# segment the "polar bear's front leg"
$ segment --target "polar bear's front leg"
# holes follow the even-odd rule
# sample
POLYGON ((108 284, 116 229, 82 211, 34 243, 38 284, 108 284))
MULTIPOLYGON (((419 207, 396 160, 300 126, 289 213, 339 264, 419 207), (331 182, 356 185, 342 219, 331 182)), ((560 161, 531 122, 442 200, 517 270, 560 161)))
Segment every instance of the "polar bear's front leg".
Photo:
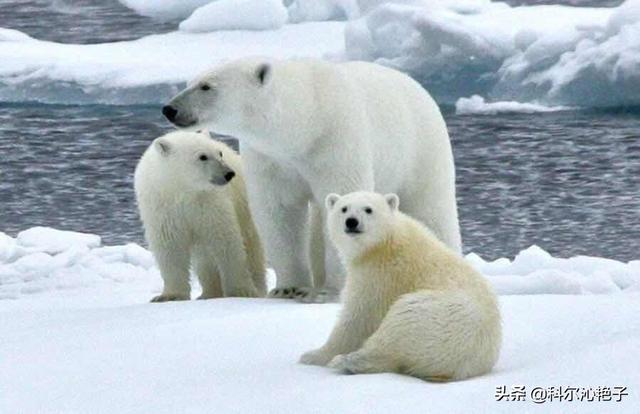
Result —
POLYGON ((345 271, 339 259, 337 251, 329 239, 326 231, 324 231, 324 219, 323 219, 319 237, 323 240, 324 248, 319 252, 312 252, 312 254, 322 253, 322 257, 315 260, 323 260, 324 282, 322 285, 318 284, 310 291, 298 296, 298 300, 305 303, 321 303, 338 302, 341 290, 344 284, 345 276, 345 271))
POLYGON ((286 206, 280 205, 272 210, 271 221, 264 223, 265 247, 269 260, 277 275, 276 287, 269 293, 269 297, 276 298, 293 298, 300 292, 304 292, 310 289, 311 279, 308 265, 305 257, 306 249, 305 231, 307 220, 307 204, 303 202, 303 206, 286 206))
POLYGON ((368 337, 369 332, 365 332, 367 328, 365 320, 361 320, 358 317, 354 318, 349 314, 352 310, 343 309, 341 318, 338 321, 325 345, 315 350, 307 352, 301 356, 300 363, 311 365, 316 365, 325 366, 338 355, 350 353, 357 350, 368 337))
POLYGON ((306 247, 306 235, 309 195, 306 182, 297 173, 261 154, 243 146, 242 151, 249 202, 256 226, 263 242, 269 265, 275 270, 277 277, 276 288, 269 293, 269 297, 278 298, 294 298, 298 292, 308 290, 311 284, 306 247))
POLYGON ((368 292, 363 292, 361 297, 346 297, 344 306, 336 323, 326 343, 321 347, 317 349, 306 353, 301 356, 300 362, 304 364, 325 366, 337 356, 350 353, 359 349, 362 345, 377 328, 384 315, 384 310, 376 302, 376 296, 367 297, 368 292))

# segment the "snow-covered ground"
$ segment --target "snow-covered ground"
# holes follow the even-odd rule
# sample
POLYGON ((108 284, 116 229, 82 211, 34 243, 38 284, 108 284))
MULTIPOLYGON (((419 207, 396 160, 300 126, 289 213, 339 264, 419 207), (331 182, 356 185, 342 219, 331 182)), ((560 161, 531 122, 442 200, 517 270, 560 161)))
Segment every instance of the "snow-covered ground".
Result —
MULTIPOLYGON (((472 253, 465 258, 485 275, 499 293, 505 329, 503 351, 495 370, 489 375, 457 383, 433 384, 397 375, 342 376, 322 368, 297 365, 298 355, 323 343, 339 310, 338 304, 310 305, 268 299, 228 299, 159 304, 147 303, 163 285, 152 255, 140 245, 102 246, 100 236, 37 227, 12 237, 0 232, 0 413, 149 413, 230 412, 362 413, 603 412, 640 413, 640 260, 625 263, 597 257, 556 258, 534 245, 514 257, 489 262, 472 253), (595 395, 577 393, 573 401, 560 401, 552 391, 541 405, 531 401, 534 387, 579 387, 626 387, 620 401, 586 401, 595 395), (525 386, 526 401, 496 401, 496 388, 525 386)), ((512 7, 487 0, 284 0, 241 0, 119 0, 137 12, 160 20, 181 22, 175 32, 115 43, 75 45, 36 40, 18 31, 0 28, 0 101, 111 104, 160 103, 179 90, 183 83, 211 65, 248 55, 369 60, 404 70, 422 81, 441 102, 455 103, 459 113, 534 112, 566 109, 573 106, 640 105, 640 0, 629 0, 616 9, 537 6, 512 7), (254 13, 238 13, 235 3, 254 13)))
POLYGON ((302 0, 288 1, 172 0, 161 1, 121 0, 123 4, 142 14, 162 20, 181 20, 178 31, 125 42, 85 45, 67 45, 37 40, 13 30, 0 29, 0 99, 4 101, 37 101, 63 103, 161 103, 186 81, 205 68, 233 58, 255 54, 280 58, 309 57, 368 60, 406 71, 425 84, 441 103, 454 103, 459 99, 479 95, 490 102, 503 101, 588 107, 640 105, 640 0, 628 0, 617 8, 582 8, 555 5, 510 7, 503 2, 450 0, 302 0))
POLYGON ((591 257, 554 258, 538 247, 530 247, 513 260, 503 259, 488 263, 473 253, 466 258, 489 278, 501 295, 500 299, 504 329, 503 351, 495 370, 489 375, 457 383, 433 384, 394 374, 343 376, 323 368, 305 366, 295 363, 300 354, 323 343, 339 311, 339 304, 300 304, 290 301, 259 299, 228 299, 152 304, 147 301, 161 289, 161 281, 150 252, 136 245, 104 247, 97 236, 35 227, 12 237, 0 234, 0 413, 85 413, 294 412, 298 413, 479 412, 608 412, 637 413, 640 408, 640 317, 640 260, 627 263, 591 257), (596 401, 580 390, 572 401, 532 402, 531 391, 536 387, 571 387, 588 387, 626 387, 620 402, 596 401), (526 401, 495 401, 497 387, 526 386, 526 401))

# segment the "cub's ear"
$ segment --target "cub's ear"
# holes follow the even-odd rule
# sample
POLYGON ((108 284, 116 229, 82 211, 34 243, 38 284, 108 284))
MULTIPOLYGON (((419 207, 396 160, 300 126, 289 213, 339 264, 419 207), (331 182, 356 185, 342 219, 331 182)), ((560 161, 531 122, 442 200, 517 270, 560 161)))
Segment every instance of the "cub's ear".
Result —
POLYGON ((258 81, 261 85, 265 85, 270 80, 271 76, 272 69, 270 64, 266 63, 261 63, 256 70, 255 74, 258 81))
POLYGON ((327 209, 327 210, 331 210, 340 197, 341 196, 335 193, 328 194, 325 200, 325 205, 327 209))
POLYGON ((165 156, 169 154, 171 150, 170 144, 165 140, 161 138, 155 140, 153 144, 158 151, 161 155, 165 156))
POLYGON ((384 197, 386 202, 392 211, 397 211, 399 206, 399 198, 396 194, 390 193, 391 194, 386 194, 384 197))

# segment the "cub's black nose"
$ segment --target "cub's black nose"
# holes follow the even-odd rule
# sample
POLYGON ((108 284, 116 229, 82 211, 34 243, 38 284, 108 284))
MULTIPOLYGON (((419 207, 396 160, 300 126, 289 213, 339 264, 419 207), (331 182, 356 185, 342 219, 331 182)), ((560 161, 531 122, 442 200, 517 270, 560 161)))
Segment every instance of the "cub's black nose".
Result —
POLYGON ((228 182, 232 180, 235 176, 235 172, 231 171, 224 175, 225 180, 228 182))
POLYGON ((356 218, 352 217, 349 217, 345 222, 346 227, 350 230, 354 230, 358 228, 359 222, 356 218))
POLYGON ((167 105, 162 108, 162 113, 169 121, 174 122, 178 112, 176 109, 169 105, 167 105))

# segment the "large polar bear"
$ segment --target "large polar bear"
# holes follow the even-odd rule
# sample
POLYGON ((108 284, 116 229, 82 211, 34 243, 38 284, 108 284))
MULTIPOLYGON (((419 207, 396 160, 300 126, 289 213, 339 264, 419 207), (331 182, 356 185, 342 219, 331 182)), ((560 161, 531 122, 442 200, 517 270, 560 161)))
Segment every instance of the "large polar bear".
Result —
POLYGON ((203 289, 201 299, 225 296, 257 297, 266 295, 265 262, 262 247, 249 210, 242 174, 241 160, 237 153, 223 143, 211 139, 207 134, 177 131, 157 138, 144 153, 135 171, 134 184, 139 208, 149 246, 157 261, 164 283, 163 293, 151 301, 158 302, 190 299, 190 265, 192 265, 203 289))
POLYGON ((320 233, 323 229, 324 198, 331 192, 345 193, 360 190, 397 193, 403 198, 403 211, 425 223, 436 235, 456 252, 461 250, 455 191, 455 175, 453 157, 445 123, 437 105, 426 91, 409 77, 395 70, 364 62, 332 63, 316 60, 284 61, 245 59, 223 65, 197 78, 162 109, 166 117, 179 127, 208 128, 213 132, 237 137, 244 161, 250 204, 271 265, 277 273, 277 286, 270 296, 291 297, 302 294, 310 301, 335 300, 344 280, 337 254, 322 234, 312 234, 311 263, 308 262, 305 229, 310 221, 320 233), (312 267, 317 289, 310 289, 312 267), (324 278, 324 287, 319 285, 324 278))
POLYGON ((399 372, 434 381, 458 380, 489 372, 498 358, 501 342, 501 323, 496 297, 487 281, 459 256, 434 237, 422 224, 398 211, 399 200, 396 194, 383 195, 357 191, 342 197, 331 193, 326 201, 329 212, 329 233, 348 271, 342 313, 327 342, 323 347, 302 356, 301 363, 326 365, 352 373, 399 372))

